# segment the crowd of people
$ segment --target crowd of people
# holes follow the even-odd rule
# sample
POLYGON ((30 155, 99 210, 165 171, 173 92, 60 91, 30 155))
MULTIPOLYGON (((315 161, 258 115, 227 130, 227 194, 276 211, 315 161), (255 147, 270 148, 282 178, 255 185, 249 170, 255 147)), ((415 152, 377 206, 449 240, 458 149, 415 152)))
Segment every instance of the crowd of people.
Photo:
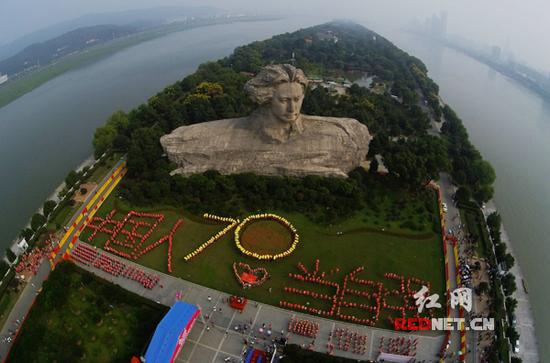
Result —
MULTIPOLYGON (((278 303, 280 307, 303 311, 325 317, 335 317, 339 319, 359 324, 374 326, 379 320, 381 309, 391 310, 404 318, 408 312, 417 311, 414 295, 417 291, 416 287, 423 286, 431 287, 430 283, 414 277, 405 278, 404 276, 390 272, 384 274, 385 279, 397 280, 399 288, 387 289, 382 282, 359 278, 358 274, 364 271, 364 267, 358 267, 341 278, 343 282, 339 283, 327 278, 325 273, 319 271, 319 260, 317 259, 313 268, 310 272, 302 263, 298 263, 298 268, 302 273, 290 273, 289 277, 298 281, 321 285, 334 288, 334 295, 301 288, 285 286, 283 291, 293 294, 302 295, 322 303, 331 302, 331 308, 326 310, 310 306, 309 302, 304 305, 290 302, 283 300, 278 303), (364 311, 367 317, 361 317, 349 314, 345 314, 341 308, 350 308, 364 311), (345 298, 346 295, 353 295, 365 298, 365 303, 356 302, 345 298), (367 290, 347 286, 351 284, 367 286, 367 290), (402 303, 398 305, 390 304, 391 301, 398 301, 402 303)), ((433 313, 428 310, 429 315, 433 313)))
POLYGON ((122 276, 123 277, 137 282, 147 289, 152 289, 158 284, 160 277, 154 274, 148 273, 139 268, 130 265, 118 259, 108 255, 101 251, 93 247, 80 243, 78 243, 71 252, 71 258, 80 263, 100 269, 116 277, 122 276))
POLYGON ((289 322, 287 331, 303 336, 309 337, 315 339, 319 331, 319 324, 315 322, 309 320, 303 319, 292 318, 289 322))
POLYGON ((21 273, 27 270, 35 276, 41 264, 43 258, 48 256, 54 249, 54 245, 51 241, 51 239, 48 239, 44 247, 40 248, 34 248, 30 251, 23 254, 20 258, 19 262, 15 268, 16 273, 21 273))
POLYGON ((385 337, 383 336, 379 338, 379 343, 378 348, 379 352, 394 354, 409 356, 413 357, 416 356, 417 345, 418 343, 418 338, 394 337, 385 337))
POLYGON ((329 338, 327 346, 329 353, 332 353, 335 348, 342 351, 350 351, 355 354, 362 355, 366 353, 367 349, 366 345, 367 341, 367 336, 358 333, 347 328, 337 328, 329 334, 329 338), (335 339, 335 344, 333 343, 333 339, 335 339))
POLYGON ((171 256, 173 237, 176 231, 183 223, 183 219, 178 219, 172 228, 170 234, 163 236, 155 242, 146 245, 145 241, 150 238, 152 234, 157 228, 159 224, 165 220, 165 215, 158 213, 146 213, 131 211, 121 220, 114 220, 113 218, 116 213, 114 208, 105 218, 97 217, 93 217, 87 227, 93 230, 88 239, 90 243, 100 231, 110 236, 104 245, 104 249, 117 255, 132 260, 137 260, 138 258, 164 243, 168 241, 168 251, 167 266, 168 272, 172 272, 171 256), (129 252, 120 251, 120 247, 127 249, 129 252), (145 233, 137 232, 141 229, 146 229, 145 233), (149 219, 153 222, 149 222, 143 219, 149 219), (112 247, 117 245, 119 248, 112 247), (126 228, 130 225, 130 229, 126 228), (120 236, 124 236, 123 240, 120 236))
POLYGON ((219 222, 230 223, 225 228, 217 233, 208 240, 195 249, 195 250, 184 256, 184 260, 188 261, 204 251, 205 249, 224 236, 238 224, 240 223, 240 221, 232 218, 222 217, 206 213, 202 216, 206 219, 208 219, 219 222))

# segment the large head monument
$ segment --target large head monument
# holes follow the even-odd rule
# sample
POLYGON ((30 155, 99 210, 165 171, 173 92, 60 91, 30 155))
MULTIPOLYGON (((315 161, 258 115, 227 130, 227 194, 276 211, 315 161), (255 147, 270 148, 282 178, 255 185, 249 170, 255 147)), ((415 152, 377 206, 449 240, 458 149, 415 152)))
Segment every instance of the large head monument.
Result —
POLYGON ((300 176, 311 175, 334 176, 346 176, 348 172, 360 165, 365 159, 371 137, 366 126, 353 119, 302 115, 300 111, 308 81, 302 70, 298 69, 291 65, 267 65, 253 78, 246 83, 245 90, 249 96, 259 107, 248 117, 207 122, 181 127, 161 138, 161 143, 169 158, 179 166, 175 173, 189 174, 213 170, 226 174, 248 172, 267 175, 281 175, 300 176))

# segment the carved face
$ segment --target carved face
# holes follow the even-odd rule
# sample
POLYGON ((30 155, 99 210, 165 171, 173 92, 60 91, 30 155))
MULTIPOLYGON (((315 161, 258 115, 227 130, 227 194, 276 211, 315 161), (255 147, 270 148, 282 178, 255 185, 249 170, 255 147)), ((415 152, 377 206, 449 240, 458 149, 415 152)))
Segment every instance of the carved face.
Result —
POLYGON ((278 85, 275 89, 271 103, 271 110, 274 116, 279 120, 285 123, 294 123, 299 117, 304 95, 304 90, 301 84, 294 82, 288 82, 278 85))

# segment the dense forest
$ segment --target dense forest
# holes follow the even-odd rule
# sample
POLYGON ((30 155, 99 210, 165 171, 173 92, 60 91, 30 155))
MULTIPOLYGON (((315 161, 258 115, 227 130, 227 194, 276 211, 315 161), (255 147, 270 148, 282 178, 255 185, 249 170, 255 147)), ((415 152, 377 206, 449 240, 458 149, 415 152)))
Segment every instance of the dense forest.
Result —
POLYGON ((419 60, 410 56, 379 35, 358 25, 349 23, 329 23, 274 37, 237 48, 231 56, 201 65, 195 73, 168 87, 128 114, 117 112, 95 133, 94 144, 96 155, 115 149, 128 153, 128 173, 123 183, 122 194, 132 202, 141 205, 157 203, 175 203, 196 209, 223 212, 252 208, 284 207, 290 210, 316 210, 325 215, 319 217, 324 220, 348 215, 361 207, 371 183, 379 183, 377 173, 360 170, 353 171, 350 178, 308 178, 262 177, 250 174, 226 176, 213 172, 187 177, 168 175, 174 168, 163 154, 158 138, 180 126, 224 118, 245 116, 255 108, 244 92, 243 86, 262 66, 272 63, 291 62, 305 71, 308 76, 329 79, 349 78, 365 73, 386 86, 387 92, 376 92, 353 84, 345 95, 338 95, 322 87, 307 91, 302 111, 307 114, 352 117, 367 125, 374 138, 370 144, 369 159, 379 153, 390 173, 386 178, 388 185, 418 193, 429 180, 437 178, 440 171, 451 171, 454 180, 481 203, 492 195, 493 171, 471 144, 460 120, 446 107, 442 111, 439 102, 437 85, 428 77, 425 65, 419 60), (444 115, 443 137, 429 135, 430 119, 420 106, 425 100, 436 120, 444 115))

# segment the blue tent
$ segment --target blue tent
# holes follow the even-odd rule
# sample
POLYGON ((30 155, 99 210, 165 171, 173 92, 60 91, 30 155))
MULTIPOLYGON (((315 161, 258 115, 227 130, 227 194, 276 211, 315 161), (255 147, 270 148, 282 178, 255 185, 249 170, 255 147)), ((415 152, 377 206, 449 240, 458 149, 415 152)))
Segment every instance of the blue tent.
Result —
POLYGON ((171 308, 158 325, 152 338, 146 353, 145 354, 145 363, 165 363, 172 362, 175 358, 193 325, 193 324, 199 313, 197 306, 184 302, 178 300, 171 308))

